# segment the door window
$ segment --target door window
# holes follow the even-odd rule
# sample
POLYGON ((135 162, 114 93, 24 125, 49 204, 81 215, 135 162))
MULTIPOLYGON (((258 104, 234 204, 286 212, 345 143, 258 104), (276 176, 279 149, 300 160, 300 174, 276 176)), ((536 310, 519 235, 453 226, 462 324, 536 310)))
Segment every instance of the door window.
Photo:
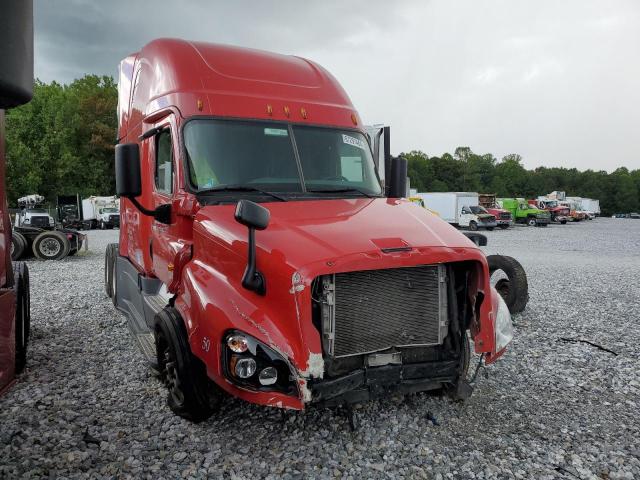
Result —
POLYGON ((171 134, 169 130, 164 130, 156 135, 156 159, 155 182, 157 191, 168 194, 173 193, 173 152, 172 147, 171 134))

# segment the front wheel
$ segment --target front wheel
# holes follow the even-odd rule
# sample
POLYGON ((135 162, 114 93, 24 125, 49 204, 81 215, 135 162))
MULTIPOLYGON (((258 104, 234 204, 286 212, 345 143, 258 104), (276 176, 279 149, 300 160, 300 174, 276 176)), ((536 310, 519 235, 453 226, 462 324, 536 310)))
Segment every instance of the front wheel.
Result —
POLYGON ((510 256, 498 255, 489 255, 487 258, 490 276, 499 271, 503 271, 506 278, 500 278, 493 286, 503 298, 510 311, 512 314, 522 312, 525 308, 529 298, 528 291, 528 282, 526 274, 521 264, 516 260, 510 256))
POLYGON ((473 231, 477 231, 478 229, 477 223, 475 221, 471 221, 468 226, 469 230, 473 231))
POLYGON ((537 224, 537 220, 534 218, 532 217, 527 220, 528 227, 529 226, 535 227, 537 224))
POLYGON ((191 352, 184 323, 177 311, 171 307, 167 307, 155 316, 155 335, 158 364, 161 374, 161 378, 168 390, 167 402, 170 408, 175 414, 194 422, 199 422, 207 419, 219 408, 222 397, 221 391, 215 383, 208 378, 205 365, 196 357, 191 352))

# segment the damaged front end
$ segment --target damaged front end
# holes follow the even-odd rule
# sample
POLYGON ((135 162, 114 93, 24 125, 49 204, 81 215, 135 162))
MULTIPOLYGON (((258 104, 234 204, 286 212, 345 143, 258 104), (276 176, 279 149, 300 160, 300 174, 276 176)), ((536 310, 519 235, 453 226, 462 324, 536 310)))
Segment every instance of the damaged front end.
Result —
POLYGON ((317 277, 312 284, 312 317, 314 326, 321 335, 325 375, 320 379, 310 379, 306 386, 309 390, 311 401, 328 405, 361 402, 393 393, 404 394, 445 388, 453 397, 467 398, 472 391, 466 380, 470 354, 467 329, 478 330, 477 320, 484 297, 478 288, 482 268, 477 261, 464 261, 451 263, 332 274, 317 277))

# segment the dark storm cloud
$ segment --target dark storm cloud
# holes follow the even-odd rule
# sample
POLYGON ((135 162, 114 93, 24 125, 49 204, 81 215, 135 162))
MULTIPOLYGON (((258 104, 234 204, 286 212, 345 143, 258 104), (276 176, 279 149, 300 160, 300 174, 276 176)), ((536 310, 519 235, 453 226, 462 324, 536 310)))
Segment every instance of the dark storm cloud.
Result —
POLYGON ((512 152, 522 153, 528 168, 542 164, 610 170, 620 165, 640 168, 640 135, 636 134, 640 119, 640 62, 640 4, 633 1, 541 1, 515 2, 504 0, 452 2, 442 1, 325 1, 321 2, 281 1, 144 1, 35 0, 36 34, 36 74, 40 79, 68 82, 87 73, 114 75, 119 60, 154 38, 167 36, 240 45, 309 57, 324 65, 340 80, 367 123, 385 122, 393 126, 393 151, 420 149, 431 155, 453 150, 458 145, 469 145, 478 153, 491 152, 499 156, 512 152))

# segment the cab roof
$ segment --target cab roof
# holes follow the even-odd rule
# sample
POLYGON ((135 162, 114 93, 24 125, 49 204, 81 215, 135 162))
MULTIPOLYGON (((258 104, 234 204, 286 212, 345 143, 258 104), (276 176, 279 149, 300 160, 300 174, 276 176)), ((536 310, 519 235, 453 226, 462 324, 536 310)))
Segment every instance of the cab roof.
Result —
POLYGON ((326 70, 314 62, 298 57, 233 46, 189 41, 177 39, 157 39, 147 44, 139 51, 122 60, 120 64, 118 109, 120 136, 137 127, 143 119, 152 120, 154 113, 170 107, 176 107, 184 118, 197 115, 279 120, 361 128, 360 120, 348 96, 335 78, 326 70))

